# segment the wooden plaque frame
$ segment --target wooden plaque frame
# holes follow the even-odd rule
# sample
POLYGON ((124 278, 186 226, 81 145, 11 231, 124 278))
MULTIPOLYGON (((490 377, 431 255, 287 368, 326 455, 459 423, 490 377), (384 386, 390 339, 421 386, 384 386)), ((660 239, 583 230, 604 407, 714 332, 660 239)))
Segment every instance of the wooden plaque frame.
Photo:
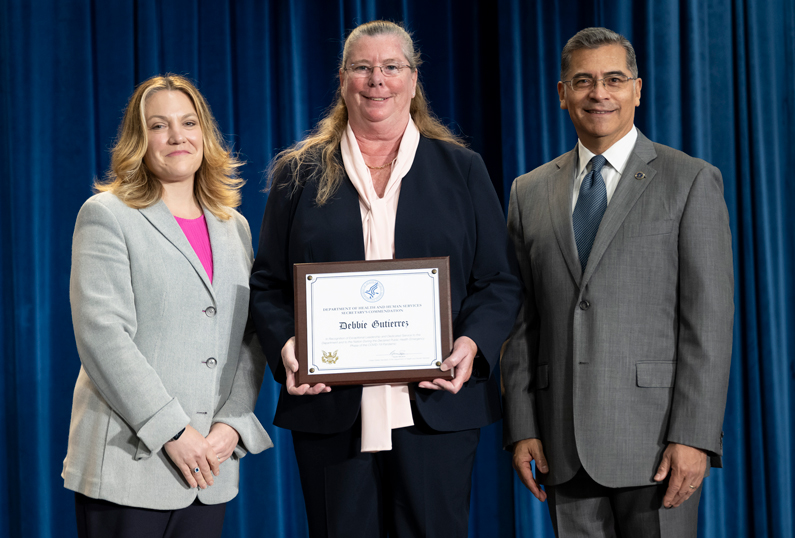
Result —
POLYGON ((449 380, 453 378, 453 370, 443 371, 436 369, 396 370, 382 370, 366 372, 318 374, 308 374, 307 296, 305 282, 308 275, 353 272, 376 273, 382 271, 388 271, 412 269, 429 269, 433 268, 438 270, 441 352, 443 358, 447 358, 452 350, 452 321, 449 270, 449 257, 420 258, 347 262, 313 263, 294 264, 294 287, 296 354, 300 367, 296 373, 296 386, 308 383, 312 384, 323 383, 330 386, 393 383, 405 383, 434 380, 439 378, 449 380))

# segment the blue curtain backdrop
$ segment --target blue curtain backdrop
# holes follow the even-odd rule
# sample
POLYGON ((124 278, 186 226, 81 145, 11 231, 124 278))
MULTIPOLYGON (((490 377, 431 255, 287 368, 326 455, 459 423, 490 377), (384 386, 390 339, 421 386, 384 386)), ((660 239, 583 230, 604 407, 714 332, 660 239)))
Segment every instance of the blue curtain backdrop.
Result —
MULTIPOLYGON (((710 161, 722 170, 732 227, 736 277, 734 351, 725 426, 724 467, 706 480, 700 510, 700 536, 794 536, 795 380, 793 290, 795 228, 787 208, 795 202, 795 127, 791 119, 795 113, 795 7, 792 0, 559 0, 554 2, 535 0, 373 0, 309 1, 1 0, 0 7, 0 323, 3 372, 0 427, 0 537, 74 537, 73 495, 63 488, 60 472, 66 446, 73 385, 80 367, 71 327, 68 288, 72 228, 78 209, 91 192, 91 181, 107 169, 110 148, 127 99, 136 83, 152 75, 169 71, 191 76, 208 99, 222 129, 246 161, 243 210, 256 236, 266 199, 262 172, 275 152, 303 136, 331 101, 337 84, 336 67, 345 31, 374 17, 406 22, 424 54, 421 76, 436 114, 464 135, 485 160, 497 191, 505 203, 513 178, 572 148, 577 139, 566 113, 559 109, 556 91, 560 49, 569 37, 585 26, 604 25, 626 35, 635 45, 644 86, 635 123, 650 138, 710 161)), ((225 537, 305 537, 306 523, 290 436, 270 425, 276 448, 244 460, 240 496, 228 506, 225 537)), ((552 537, 546 511, 514 477, 509 456, 500 449, 501 423, 484 429, 475 468, 470 525, 471 537, 552 537)), ((267 373, 256 412, 266 426, 271 423, 278 391, 267 373)))

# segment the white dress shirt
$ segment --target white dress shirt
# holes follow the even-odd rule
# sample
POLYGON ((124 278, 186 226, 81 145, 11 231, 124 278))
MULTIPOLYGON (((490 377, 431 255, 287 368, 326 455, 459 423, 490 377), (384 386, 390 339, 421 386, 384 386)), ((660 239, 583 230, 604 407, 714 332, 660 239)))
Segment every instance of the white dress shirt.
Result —
MULTIPOLYGON (((608 205, 624 170, 627 161, 637 141, 637 130, 634 126, 629 132, 602 154, 608 160, 600 172, 605 182, 608 205)), ((579 158, 578 171, 574 186, 572 201, 572 213, 574 212, 583 180, 590 170, 589 162, 595 155, 578 140, 578 154, 579 158)))

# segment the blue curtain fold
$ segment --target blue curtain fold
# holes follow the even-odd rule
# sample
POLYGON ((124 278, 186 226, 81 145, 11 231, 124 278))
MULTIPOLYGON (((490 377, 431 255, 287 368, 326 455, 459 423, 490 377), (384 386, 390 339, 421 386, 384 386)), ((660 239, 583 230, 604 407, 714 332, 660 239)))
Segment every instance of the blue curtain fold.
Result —
MULTIPOLYGON (((80 365, 72 331, 68 291, 72 229, 78 209, 91 194, 91 183, 107 171, 111 146, 126 102, 136 84, 154 74, 172 72, 190 76, 206 96, 222 130, 245 162, 242 211, 251 224, 255 246, 266 199, 264 170, 275 153, 304 136, 331 102, 338 85, 337 64, 347 30, 374 17, 405 22, 423 53, 422 80, 435 113, 483 155, 496 190, 506 206, 512 179, 573 148, 577 138, 566 111, 560 110, 556 88, 560 50, 568 38, 585 26, 604 25, 624 34, 635 44, 643 87, 635 124, 650 138, 709 161, 722 170, 732 229, 736 279, 733 360, 725 422, 724 465, 705 481, 699 520, 699 536, 795 536, 795 471, 795 318, 790 307, 795 303, 795 231, 788 205, 795 202, 795 186, 787 175, 795 168, 795 82, 795 2, 791 0, 577 0, 565 1, 406 0, 270 1, 245 0, 6 0, 0 4, 0 219, 0 345, 3 371, 0 424, 0 460, 6 464, 0 495, 0 537, 74 537, 73 497, 60 478, 69 425, 72 391, 80 365)), ((243 460, 240 495, 228 506, 225 537, 306 536, 306 522, 290 434, 271 425, 279 390, 267 372, 256 411, 274 439, 275 448, 243 460)), ((513 475, 510 455, 502 450, 500 422, 483 430, 473 478, 470 537, 552 537, 547 511, 513 475)))

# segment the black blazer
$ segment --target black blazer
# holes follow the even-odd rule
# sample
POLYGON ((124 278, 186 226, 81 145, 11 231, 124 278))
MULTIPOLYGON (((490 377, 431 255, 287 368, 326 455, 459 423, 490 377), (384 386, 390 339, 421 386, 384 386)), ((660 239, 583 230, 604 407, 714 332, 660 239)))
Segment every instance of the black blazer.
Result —
MULTIPOLYGON (((503 212, 480 155, 455 145, 421 137, 412 168, 402 181, 395 227, 395 258, 450 256, 453 338, 465 335, 473 339, 480 349, 470 379, 456 395, 446 392, 415 388, 417 409, 428 424, 437 431, 457 431, 481 427, 498 420, 501 416, 499 383, 492 373, 499 359, 500 349, 513 324, 522 299, 522 289, 507 235, 503 212)), ((276 178, 266 205, 257 255, 251 278, 251 310, 261 342, 276 382, 284 383, 285 374, 280 351, 287 340, 294 335, 293 263, 364 260, 365 256, 358 192, 347 177, 329 202, 321 207, 316 206, 317 181, 299 181, 297 191, 288 173, 276 178)), ((336 433, 350 428, 358 417, 362 390, 360 386, 335 386, 330 393, 313 396, 290 396, 283 385, 273 424, 292 430, 316 433, 336 433)))

